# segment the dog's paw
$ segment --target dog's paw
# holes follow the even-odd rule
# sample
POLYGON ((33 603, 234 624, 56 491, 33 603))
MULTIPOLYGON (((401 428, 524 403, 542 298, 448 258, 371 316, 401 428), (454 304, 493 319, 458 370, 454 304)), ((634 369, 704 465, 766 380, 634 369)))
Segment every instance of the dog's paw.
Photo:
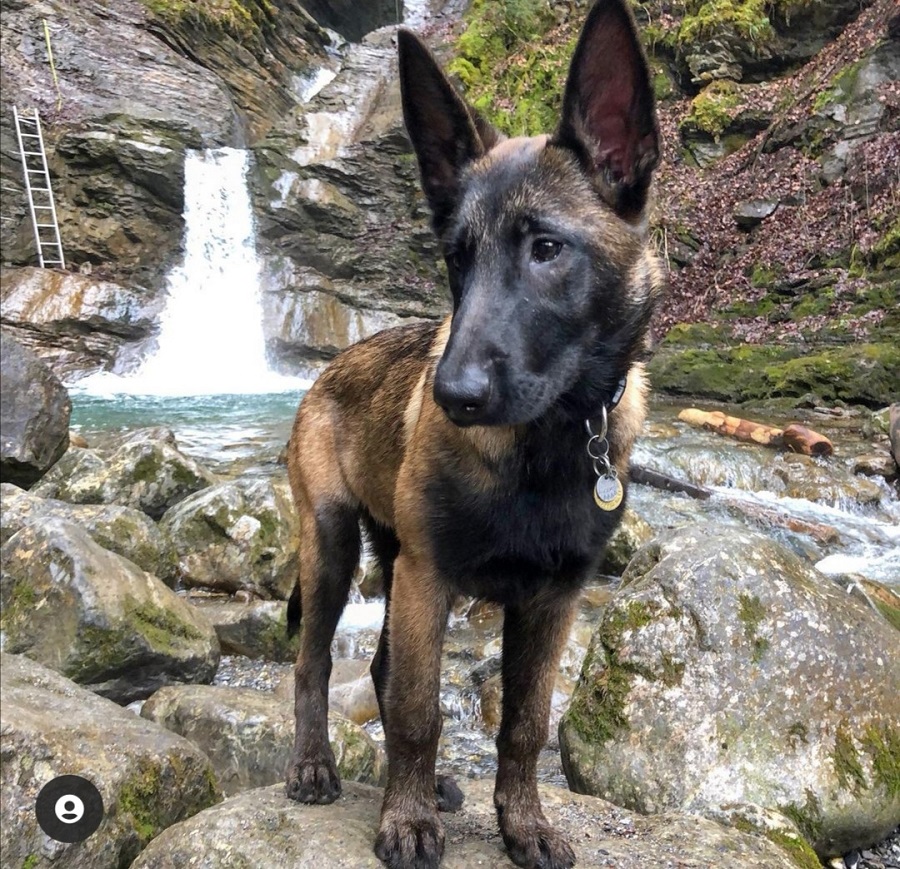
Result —
POLYGON ((510 857, 515 864, 525 869, 571 869, 575 864, 575 854, 567 840, 544 820, 536 819, 516 826, 508 825, 502 829, 502 835, 510 857))
POLYGON ((428 814, 418 817, 411 817, 398 813, 388 813, 383 817, 374 848, 376 856, 391 869, 437 869, 444 851, 444 831, 437 814, 428 814))
POLYGON ((341 784, 333 754, 329 753, 312 757, 308 757, 292 760, 288 772, 286 787, 286 794, 288 798, 305 803, 329 804, 335 801, 341 794, 341 784))
POLYGON ((437 807, 440 812, 456 812, 461 808, 464 800, 464 796, 455 779, 447 775, 438 775, 436 778, 436 789, 437 807))

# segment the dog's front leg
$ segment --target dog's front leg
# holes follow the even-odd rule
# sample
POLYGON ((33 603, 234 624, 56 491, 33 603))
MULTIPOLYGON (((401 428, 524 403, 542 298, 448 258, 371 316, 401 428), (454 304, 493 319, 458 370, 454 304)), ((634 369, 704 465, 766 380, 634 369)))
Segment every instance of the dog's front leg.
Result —
POLYGON ((429 563, 401 552, 396 561, 389 614, 389 665, 386 697, 387 719, 384 723, 388 758, 388 781, 382 809, 380 830, 375 843, 375 854, 392 869, 436 869, 443 853, 444 834, 438 811, 435 789, 435 766, 438 742, 442 725, 439 700, 441 649, 452 596, 429 563))
POLYGON ((551 697, 560 657, 566 641, 578 598, 577 591, 556 592, 552 589, 522 603, 506 606, 503 635, 502 680, 503 692, 501 729, 498 738, 498 769, 494 799, 502 835, 510 856, 517 865, 529 869, 567 869, 575 864, 574 854, 566 839, 550 826, 543 814, 537 790, 536 766, 539 754, 547 739, 551 697))

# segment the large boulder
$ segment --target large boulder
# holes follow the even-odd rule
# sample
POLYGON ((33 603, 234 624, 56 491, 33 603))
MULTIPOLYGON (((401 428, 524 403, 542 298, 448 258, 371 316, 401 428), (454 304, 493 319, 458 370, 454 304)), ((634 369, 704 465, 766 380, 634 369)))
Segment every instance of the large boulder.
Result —
MULTIPOLYGON (((364 724, 378 718, 380 713, 373 681, 370 672, 370 660, 338 658, 333 663, 329 683, 328 705, 329 709, 357 724, 364 724)), ((285 708, 293 708, 295 693, 295 681, 293 672, 289 672, 276 684, 275 695, 283 703, 285 708)))
POLYGON ((88 691, 24 656, 0 654, 0 726, 3 742, 0 764, 0 844, 4 866, 40 869, 63 866, 69 869, 128 866, 143 847, 164 829, 216 803, 221 797, 209 759, 190 742, 88 691), (57 842, 44 835, 36 823, 35 800, 43 785, 59 775, 79 775, 91 781, 101 792, 106 818, 97 831, 84 842, 69 845, 57 842))
POLYGON ((192 494, 219 482, 212 473, 179 450, 172 433, 164 428, 134 431, 113 451, 104 455, 97 451, 75 448, 66 454, 35 490, 38 496, 83 504, 123 504, 141 510, 153 519, 158 519, 171 507, 192 494))
POLYGON ((759 534, 710 525, 680 530, 650 543, 636 555, 594 635, 572 703, 559 728, 563 763, 570 786, 645 813, 681 810, 718 817, 723 807, 748 804, 782 812, 794 820, 819 855, 828 857, 882 839, 900 820, 900 634, 860 597, 849 596, 786 549, 759 534))
POLYGON ((207 682, 213 679, 221 652, 214 630, 192 606, 157 579, 129 561, 101 547, 80 527, 60 519, 49 519, 38 525, 28 525, 11 537, 0 550, 0 619, 6 652, 23 653, 96 692, 124 704, 151 695, 158 687, 176 682, 207 682))
POLYGON ((179 575, 184 584, 231 592, 247 590, 266 598, 287 599, 296 581, 298 567, 299 525, 286 485, 266 479, 240 479, 217 485, 186 498, 162 517, 161 527, 179 554, 179 575))
POLYGON ((0 484, 0 545, 4 544, 17 532, 27 525, 41 524, 52 518, 65 520, 81 527, 99 545, 128 559, 144 570, 166 580, 174 579, 175 557, 168 542, 155 523, 139 510, 117 505, 90 505, 74 504, 54 499, 44 499, 10 484, 0 484))
MULTIPOLYGON (((167 830, 142 853, 131 869, 181 869, 185 867, 224 869, 239 866, 265 866, 274 869, 309 866, 325 869, 383 869, 373 852, 383 794, 380 789, 356 783, 344 783, 343 795, 333 806, 306 806, 287 800, 282 785, 246 792, 167 830)), ((574 849, 579 869, 644 869, 676 865, 685 869, 707 869, 716 865, 732 869, 784 869, 788 862, 785 852, 767 839, 739 832, 702 818, 677 815, 643 818, 598 799, 578 795, 543 784, 538 790, 549 821, 567 834, 574 849)), ((466 799, 460 812, 441 816, 447 833, 442 869, 470 869, 481 866, 511 866, 500 838, 492 799, 493 781, 460 781, 466 799)))
POLYGON ((19 340, 34 347, 57 375, 67 382, 97 370, 128 368, 135 363, 148 341, 155 333, 165 298, 150 293, 142 287, 121 284, 92 276, 39 268, 3 269, 0 273, 0 301, 3 307, 5 325, 19 340))
POLYGON ((4 334, 0 345, 0 443, 0 480, 28 488, 36 483, 67 449, 71 404, 67 390, 42 360, 7 334, 4 334))
MULTIPOLYGON (((231 794, 284 781, 293 745, 294 725, 293 702, 284 702, 273 694, 250 689, 214 686, 179 686, 161 689, 143 705, 141 715, 181 735, 197 746, 210 758, 225 793, 231 794)), ((362 728, 337 714, 329 715, 329 736, 342 780, 378 784, 383 783, 386 770, 383 750, 377 746, 362 728)))

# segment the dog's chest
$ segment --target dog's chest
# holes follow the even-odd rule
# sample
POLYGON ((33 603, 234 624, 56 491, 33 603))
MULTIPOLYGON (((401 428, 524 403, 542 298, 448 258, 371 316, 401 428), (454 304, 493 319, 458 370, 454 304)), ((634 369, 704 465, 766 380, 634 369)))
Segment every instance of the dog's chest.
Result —
POLYGON ((435 562, 441 574, 459 591, 507 603, 523 599, 549 583, 576 584, 582 582, 598 560, 621 515, 622 506, 611 513, 598 508, 593 499, 593 486, 596 480, 580 442, 573 450, 558 450, 548 454, 528 452, 497 475, 497 484, 487 489, 471 487, 466 479, 447 475, 436 477, 426 495, 429 534, 435 562))

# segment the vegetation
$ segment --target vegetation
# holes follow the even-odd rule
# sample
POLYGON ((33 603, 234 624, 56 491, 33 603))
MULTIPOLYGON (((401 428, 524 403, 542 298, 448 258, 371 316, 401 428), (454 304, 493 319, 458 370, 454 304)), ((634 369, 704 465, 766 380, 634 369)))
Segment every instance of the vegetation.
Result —
POLYGON ((168 23, 179 26, 189 25, 200 29, 224 33, 242 42, 254 41, 259 38, 261 32, 273 28, 277 11, 271 0, 141 0, 152 13, 168 23))

